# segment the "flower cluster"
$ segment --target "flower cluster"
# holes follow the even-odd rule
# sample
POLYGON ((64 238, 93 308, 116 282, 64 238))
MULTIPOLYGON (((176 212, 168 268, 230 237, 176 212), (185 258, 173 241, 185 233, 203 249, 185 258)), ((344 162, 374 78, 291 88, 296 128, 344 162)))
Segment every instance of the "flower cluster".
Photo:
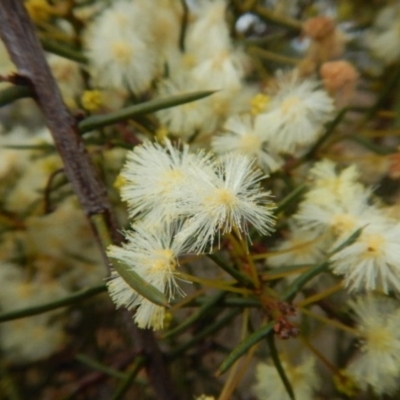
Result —
POLYGON ((335 109, 332 98, 323 89, 319 88, 319 84, 316 80, 312 79, 299 80, 297 70, 291 74, 282 76, 278 75, 278 89, 269 105, 267 112, 258 115, 255 122, 255 130, 265 134, 265 139, 268 143, 271 150, 278 153, 295 154, 316 141, 323 131, 323 127, 326 122, 330 120, 335 109))
POLYGON ((398 387, 398 377, 400 373, 400 360, 399 356, 400 344, 400 334, 398 328, 400 321, 400 305, 399 301, 387 297, 375 295, 368 296, 360 297, 350 303, 351 308, 356 315, 358 322, 358 328, 360 339, 360 351, 350 362, 348 369, 349 374, 354 377, 359 387, 365 390, 368 386, 372 387, 375 393, 380 396, 385 393, 394 393, 398 387))
MULTIPOLYGON (((387 294, 390 289, 400 293, 400 251, 398 247, 398 239, 400 235, 400 224, 386 208, 373 203, 371 191, 358 182, 359 173, 354 166, 348 167, 340 173, 336 173, 334 163, 325 159, 315 165, 310 173, 312 189, 308 192, 294 217, 300 228, 314 233, 315 237, 325 235, 332 250, 358 229, 363 231, 354 243, 331 256, 333 273, 344 275, 344 283, 349 290, 380 290, 387 294)), ((328 246, 326 240, 324 245, 328 246)))
MULTIPOLYGON (((127 232, 126 237, 127 242, 121 247, 111 246, 108 256, 127 265, 149 283, 167 295, 169 300, 173 299, 177 288, 175 276, 178 265, 178 257, 189 252, 201 253, 205 251, 211 252, 216 240, 219 245, 221 234, 234 232, 240 236, 249 237, 249 225, 254 227, 261 235, 271 233, 274 220, 270 193, 262 188, 260 182, 265 176, 247 156, 231 154, 217 160, 202 151, 193 154, 185 144, 181 150, 176 148, 166 139, 165 146, 149 142, 137 147, 127 155, 127 161, 121 174, 123 184, 121 189, 122 197, 128 204, 130 216, 134 218, 133 233, 127 232)), ((132 290, 115 271, 108 283, 109 293, 118 306, 123 305, 130 309, 139 306, 134 318, 139 327, 159 329, 163 326, 164 308, 153 304, 132 290)))

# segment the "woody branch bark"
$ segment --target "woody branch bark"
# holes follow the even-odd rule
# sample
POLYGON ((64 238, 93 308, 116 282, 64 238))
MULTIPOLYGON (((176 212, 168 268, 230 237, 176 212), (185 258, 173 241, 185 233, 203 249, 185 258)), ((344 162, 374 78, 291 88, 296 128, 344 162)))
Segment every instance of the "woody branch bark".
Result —
MULTIPOLYGON (((15 78, 18 82, 29 86, 36 102, 44 115, 47 125, 51 133, 56 147, 63 161, 65 173, 73 188, 87 216, 98 214, 103 214, 108 224, 114 242, 118 242, 120 238, 106 193, 106 189, 100 180, 96 171, 88 156, 78 131, 76 120, 71 114, 64 103, 59 90, 44 56, 43 50, 35 32, 34 27, 25 9, 21 0, 0 0, 0 35, 9 52, 12 59, 18 70, 18 74, 15 78)), ((162 355, 155 340, 152 332, 140 330, 136 326, 132 326, 135 341, 140 346, 137 350, 148 356, 146 364, 147 372, 159 399, 166 400, 176 399, 162 355)))

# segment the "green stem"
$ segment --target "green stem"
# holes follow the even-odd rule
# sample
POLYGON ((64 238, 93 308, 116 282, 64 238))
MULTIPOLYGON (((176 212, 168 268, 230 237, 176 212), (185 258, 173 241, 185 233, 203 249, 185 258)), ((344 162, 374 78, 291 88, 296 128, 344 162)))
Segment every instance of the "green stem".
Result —
POLYGON ((41 43, 45 51, 49 52, 70 60, 83 64, 87 64, 88 60, 85 55, 80 52, 79 50, 66 46, 54 41, 45 39, 41 39, 41 43))
POLYGON ((272 333, 267 336, 267 341, 269 346, 270 352, 271 357, 278 373, 282 381, 283 385, 284 385, 289 396, 292 400, 295 400, 295 395, 293 389, 289 380, 281 363, 277 349, 275 343, 274 337, 272 333))
POLYGON ((168 356, 169 361, 173 361, 178 358, 188 349, 192 347, 202 340, 206 337, 210 337, 221 329, 228 326, 229 321, 242 311, 236 309, 225 315, 223 318, 222 318, 211 324, 203 330, 194 336, 189 340, 173 350, 168 356))
POLYGON ((304 193, 308 190, 306 185, 299 185, 291 192, 278 203, 276 208, 273 210, 275 214, 275 215, 279 215, 280 212, 283 211, 295 201, 304 193))
POLYGON ((329 253, 329 256, 331 256, 336 253, 342 250, 348 246, 349 246, 355 242, 361 234, 364 228, 363 226, 355 231, 345 240, 329 253))
MULTIPOLYGON (((228 307, 237 307, 242 308, 255 307, 259 307, 260 303, 258 299, 254 298, 233 297, 229 297, 221 300, 214 306, 223 308, 228 307)), ((199 307, 203 305, 208 299, 208 297, 204 297, 202 298, 196 298, 189 302, 182 307, 199 307)))
POLYGON ((183 9, 181 24, 180 28, 179 41, 179 48, 182 53, 186 52, 185 51, 185 40, 188 22, 189 10, 188 6, 185 0, 181 0, 182 9, 183 9))
POLYGON ((302 272, 303 270, 311 268, 314 265, 308 264, 299 264, 295 265, 287 266, 276 268, 269 269, 268 272, 262 275, 262 279, 267 281, 270 280, 274 280, 276 276, 277 277, 284 277, 282 276, 298 273, 299 271, 302 272))
POLYGON ((95 360, 83 354, 79 354, 75 356, 75 359, 84 364, 95 370, 102 372, 105 374, 118 379, 125 379, 127 378, 127 374, 123 373, 112 368, 102 364, 95 360))
POLYGON ((226 299, 222 300, 221 306, 226 307, 238 307, 242 308, 255 307, 259 307, 260 305, 260 301, 256 299, 249 298, 235 297, 229 297, 226 299))
POLYGON ((266 60, 274 62, 281 64, 295 66, 300 62, 300 59, 290 57, 282 55, 278 53, 275 53, 255 46, 251 46, 248 48, 248 52, 250 55, 257 56, 266 60))
POLYGON ((255 307, 259 307, 260 303, 258 299, 252 298, 231 297, 233 298, 228 298, 223 300, 221 304, 221 306, 226 307, 238 307, 242 308, 255 307))
POLYGON ((96 231, 100 239, 103 249, 106 250, 113 242, 109 232, 109 230, 103 214, 95 214, 90 217, 91 221, 96 228, 96 231))
POLYGON ((354 134, 355 135, 352 135, 344 136, 343 139, 348 140, 350 140, 361 145, 361 146, 366 148, 372 152, 376 154, 383 155, 393 154, 396 150, 391 148, 377 145, 367 138, 363 136, 354 134))
POLYGON ((302 274, 285 290, 282 296, 282 300, 287 301, 291 301, 299 291, 303 288, 306 283, 316 276, 322 272, 328 267, 330 262, 329 260, 332 255, 340 251, 344 248, 350 245, 359 237, 361 233, 363 228, 358 229, 352 234, 343 242, 332 251, 328 255, 325 260, 313 268, 302 274))
POLYGON ((256 5, 252 11, 256 14, 262 19, 273 24, 284 27, 294 32, 299 33, 302 28, 302 24, 298 21, 289 17, 287 17, 281 14, 276 13, 268 9, 258 5, 256 5))
POLYGON ((255 46, 263 48, 265 46, 270 44, 275 41, 275 42, 283 40, 287 36, 287 32, 281 31, 273 33, 266 35, 268 36, 251 38, 246 37, 238 39, 238 43, 246 47, 255 46))
POLYGON ((216 295, 208 297, 204 303, 198 308, 198 310, 186 319, 179 325, 173 329, 169 331, 164 335, 164 339, 174 336, 182 332, 188 328, 202 318, 207 315, 210 309, 214 308, 216 304, 220 302, 227 293, 222 291, 216 294, 216 295))
POLYGON ((125 376, 124 380, 121 383, 117 390, 113 395, 111 399, 112 400, 121 400, 131 385, 136 376, 144 366, 146 360, 144 357, 140 357, 138 358, 137 358, 127 374, 124 374, 125 376))
POLYGON ((32 92, 30 88, 25 86, 13 86, 0 91, 0 107, 2 107, 11 103, 18 99, 30 97, 32 96, 32 92))
POLYGON ((351 109, 346 107, 339 112, 333 120, 327 126, 325 132, 302 158, 304 160, 308 160, 312 159, 321 147, 328 139, 334 132, 337 126, 338 126, 345 116, 351 109))
POLYGON ((63 307, 71 305, 76 303, 82 300, 96 295, 106 291, 106 285, 102 284, 91 288, 78 291, 71 295, 49 303, 44 304, 22 309, 14 311, 7 312, 0 314, 0 323, 13 320, 27 317, 43 313, 63 307))
POLYGON ((45 152, 46 151, 50 152, 51 151, 55 151, 55 146, 52 144, 40 144, 36 145, 7 145, 3 147, 8 149, 23 150, 36 150, 45 152))
POLYGON ((222 269, 238 281, 238 282, 247 287, 250 285, 253 286, 253 282, 249 278, 238 271, 223 261, 221 258, 214 254, 207 254, 207 257, 213 261, 222 269))
POLYGON ((308 152, 298 159, 294 164, 290 165, 289 169, 295 168, 302 164, 303 162, 308 160, 312 160, 325 142, 332 136, 336 129, 339 124, 341 123, 347 112, 363 112, 367 109, 358 107, 344 107, 336 116, 331 122, 327 124, 326 129, 324 133, 317 141, 308 151, 308 152))
POLYGON ((271 332, 275 323, 273 320, 260 328, 244 340, 237 346, 234 348, 228 356, 222 363, 217 372, 217 376, 221 375, 227 371, 238 359, 248 351, 251 347, 267 337, 271 332))
POLYGON ((172 96, 166 98, 157 99, 127 107, 110 113, 106 115, 98 115, 89 117, 81 121, 78 126, 79 130, 82 134, 96 129, 127 120, 135 116, 146 114, 195 101, 212 95, 216 91, 202 91, 185 94, 172 96))
POLYGON ((300 275, 284 292, 282 296, 282 300, 291 301, 295 296, 303 287, 303 286, 313 278, 325 270, 329 266, 329 262, 330 261, 326 260, 319 264, 315 267, 300 275))

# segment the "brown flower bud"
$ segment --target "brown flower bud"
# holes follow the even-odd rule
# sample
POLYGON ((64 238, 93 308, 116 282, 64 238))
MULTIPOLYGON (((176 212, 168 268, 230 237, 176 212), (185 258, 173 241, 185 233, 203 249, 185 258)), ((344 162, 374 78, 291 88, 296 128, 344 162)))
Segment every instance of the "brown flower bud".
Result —
POLYGON ((333 33, 335 29, 335 25, 334 21, 330 18, 325 16, 317 16, 319 17, 312 18, 304 22, 303 26, 303 30, 304 34, 308 36, 314 40, 319 41, 324 39, 333 33))
POLYGON ((336 98, 336 102, 345 105, 350 101, 354 94, 356 83, 359 77, 357 70, 348 61, 340 60, 336 61, 325 62, 320 69, 320 75, 326 89, 330 94, 336 98))
POLYGON ((340 60, 338 61, 334 61, 326 62, 322 65, 320 70, 320 74, 325 86, 328 91, 336 91, 347 87, 351 87, 353 88, 356 82, 359 77, 357 70, 347 61, 340 60))

